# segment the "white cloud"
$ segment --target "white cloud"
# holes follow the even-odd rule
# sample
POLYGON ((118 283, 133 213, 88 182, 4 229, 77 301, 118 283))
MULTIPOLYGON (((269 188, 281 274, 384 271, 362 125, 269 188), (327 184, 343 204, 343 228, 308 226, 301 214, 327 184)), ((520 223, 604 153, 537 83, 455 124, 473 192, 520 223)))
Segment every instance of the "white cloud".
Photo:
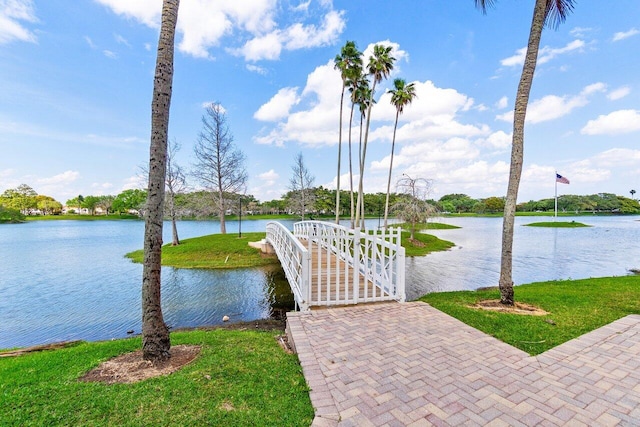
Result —
POLYGON ((486 147, 500 151, 503 151, 510 147, 512 143, 512 135, 500 130, 492 133, 486 138, 475 141, 481 146, 486 147))
POLYGON ((97 2, 109 7, 115 14, 122 15, 130 19, 135 19, 152 28, 159 28, 162 4, 162 0, 140 0, 136 1, 122 0, 96 0, 97 2))
MULTIPOLYGON (((606 84, 598 82, 587 86, 577 95, 573 96, 563 95, 565 96, 548 95, 529 103, 526 119, 527 123, 537 123, 552 120, 566 115, 575 109, 589 104, 589 96, 606 90, 606 84)), ((496 117, 497 119, 509 122, 513 120, 513 111, 509 111, 496 117)))
POLYGON ((151 45, 150 43, 144 43, 144 46, 145 50, 150 51, 151 51, 152 46, 151 45))
MULTIPOLYGON (((339 118, 339 107, 341 80, 338 72, 334 70, 332 60, 323 65, 319 66, 308 76, 306 85, 301 94, 297 103, 302 108, 291 113, 273 129, 265 135, 258 136, 254 139, 257 143, 281 146, 286 142, 295 141, 302 144, 311 145, 334 145, 338 139, 337 125, 339 118)), ((258 111, 265 114, 268 109, 264 104, 258 111)), ((287 97, 275 95, 272 99, 285 99, 287 97)))
MULTIPOLYGON (((221 45, 222 39, 228 36, 232 42, 226 44, 230 46, 227 51, 251 61, 278 59, 282 50, 292 50, 322 46, 336 43, 346 24, 343 16, 344 12, 334 10, 332 2, 324 1, 319 3, 319 10, 310 11, 308 5, 302 4, 284 11, 277 0, 237 0, 230 2, 211 0, 190 0, 181 3, 177 27, 177 31, 181 37, 177 44, 179 50, 187 54, 198 58, 213 59, 210 49, 221 45)), ((135 19, 152 28, 159 28, 161 5, 161 0, 96 0, 111 9, 114 13, 135 19)))
POLYGON ((246 69, 252 72, 254 72, 262 75, 266 75, 268 71, 267 70, 266 68, 262 67, 252 64, 246 64, 246 69))
POLYGON ((631 90, 628 86, 624 86, 617 89, 613 90, 607 94, 607 98, 611 100, 617 100, 623 98, 628 95, 631 91, 631 90))
POLYGON ((614 42, 626 39, 627 38, 634 36, 640 33, 640 31, 639 30, 635 28, 631 28, 631 29, 625 32, 616 32, 613 37, 612 40, 614 42))
POLYGON ((279 174, 274 171, 274 169, 270 169, 269 171, 259 174, 258 177, 261 181, 265 181, 271 183, 275 182, 279 177, 279 174))
POLYGON ((84 38, 84 39, 87 43, 91 49, 97 49, 97 47, 94 43, 90 37, 85 35, 84 38))
POLYGON ((117 55, 115 52, 108 50, 103 50, 103 54, 108 58, 113 59, 117 59, 117 55))
POLYGON ((290 109, 300 101, 297 93, 298 87, 292 88, 284 88, 279 90, 266 104, 262 105, 254 115, 254 118, 261 121, 277 121, 289 115, 290 109))
POLYGON ((391 73, 391 76, 397 75, 400 70, 400 64, 403 60, 408 62, 409 58, 409 54, 404 50, 400 49, 400 45, 398 43, 392 42, 388 39, 385 40, 376 42, 377 43, 371 43, 367 46, 363 52, 363 63, 365 68, 369 62, 369 58, 373 55, 373 50, 375 45, 377 44, 389 47, 392 47, 391 55, 395 58, 394 67, 391 73))
POLYGON ((68 170, 60 174, 50 177, 46 178, 42 178, 37 180, 38 184, 46 185, 63 184, 70 183, 76 180, 80 176, 80 172, 68 170))
POLYGON ((313 47, 332 45, 337 41, 338 37, 344 30, 346 24, 343 18, 344 12, 330 11, 324 18, 320 28, 313 25, 305 25, 298 23, 291 26, 284 32, 286 41, 285 46, 288 50, 294 50, 313 47))
MULTIPOLYGON (((319 146, 336 144, 338 139, 339 106, 341 83, 339 73, 333 68, 333 60, 326 64, 318 67, 308 76, 306 85, 298 98, 288 87, 284 92, 280 91, 267 103, 258 110, 255 117, 261 116, 263 120, 283 118, 273 129, 255 138, 257 143, 281 146, 287 142, 295 142, 305 145, 319 146), (298 109, 285 116, 281 117, 288 108, 293 109, 294 101, 298 109)), ((456 122, 456 115, 470 109, 474 100, 452 89, 437 88, 430 80, 425 82, 414 82, 417 96, 413 103, 405 109, 400 121, 396 138, 398 142, 413 141, 422 139, 481 136, 490 133, 487 126, 468 125, 456 122)), ((382 140, 391 140, 393 129, 391 124, 377 125, 381 122, 393 123, 395 116, 395 109, 390 103, 390 94, 384 93, 372 111, 372 119, 369 141, 382 140)), ((355 117, 354 127, 358 126, 355 117)), ((348 122, 348 113, 344 119, 348 122)))
POLYGON ((339 35, 343 32, 346 24, 343 18, 343 13, 331 10, 324 17, 320 26, 298 22, 282 30, 277 28, 268 33, 258 35, 245 43, 244 47, 228 50, 233 54, 244 57, 247 61, 272 60, 279 59, 282 50, 295 50, 330 45, 336 43, 339 35))
POLYGON ((124 180, 122 186, 118 192, 121 192, 125 190, 134 189, 146 189, 147 185, 146 179, 140 175, 134 175, 124 180))
POLYGON ((586 27, 575 27, 568 33, 574 37, 583 38, 588 33, 592 32, 594 28, 586 27))
POLYGON ((129 42, 122 36, 118 34, 114 34, 114 37, 116 41, 118 44, 122 44, 130 48, 131 48, 131 46, 129 42))
POLYGON ((617 135, 640 131, 640 111, 630 109, 628 110, 620 110, 612 112, 607 115, 600 115, 597 119, 589 120, 585 126, 581 130, 581 134, 594 135, 600 135, 604 134, 609 135, 617 135))
POLYGON ((35 43, 38 39, 33 32, 26 28, 20 21, 24 21, 32 23, 38 22, 35 12, 32 0, 0 0, 0 44, 8 43, 15 40, 35 43))
POLYGON ((251 194, 259 194, 262 200, 264 200, 280 198, 286 190, 277 186, 280 176, 273 168, 268 171, 258 174, 258 185, 253 185, 249 190, 251 194))
MULTIPOLYGON (((546 46, 539 50, 538 55, 537 64, 544 64, 559 55, 581 49, 585 46, 585 42, 578 39, 568 43, 565 47, 559 48, 553 48, 546 46)), ((501 60, 501 65, 509 67, 514 66, 523 66, 526 53, 526 47, 517 50, 515 55, 501 60)))
POLYGON ((497 109, 503 109, 507 107, 508 103, 508 98, 505 96, 504 96, 498 100, 495 105, 497 109))
POLYGON ((108 182, 104 182, 106 183, 92 183, 91 186, 93 188, 99 189, 101 190, 105 190, 109 189, 113 187, 113 184, 108 182))
POLYGON ((282 50, 282 44, 280 34, 279 32, 275 32, 251 39, 240 49, 232 50, 232 53, 240 56, 244 56, 245 60, 251 61, 268 60, 275 60, 279 58, 282 50))
MULTIPOLYGON (((206 101, 201 103, 201 108, 205 109, 217 103, 216 101, 206 101)), ((226 114, 227 110, 220 104, 218 103, 221 113, 226 114)))

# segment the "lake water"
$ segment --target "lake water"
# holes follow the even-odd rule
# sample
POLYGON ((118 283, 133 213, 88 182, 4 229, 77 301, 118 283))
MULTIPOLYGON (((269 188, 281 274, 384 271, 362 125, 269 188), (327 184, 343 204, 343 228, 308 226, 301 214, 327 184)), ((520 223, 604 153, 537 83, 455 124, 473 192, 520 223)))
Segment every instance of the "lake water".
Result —
MULTIPOLYGON (((562 217, 559 221, 574 221, 593 226, 582 228, 546 228, 521 226, 528 223, 553 220, 545 217, 516 217, 514 236, 513 259, 513 277, 515 285, 540 281, 626 275, 631 268, 640 268, 640 216, 622 216, 598 217, 584 216, 572 218, 562 217)), ((502 218, 445 218, 441 222, 463 227, 459 229, 428 231, 440 238, 454 242, 457 246, 448 251, 433 253, 425 257, 407 259, 407 296, 412 300, 427 293, 443 291, 472 290, 480 287, 497 286, 499 280, 501 244, 502 218)))
MULTIPOLYGON (((0 348, 5 348, 76 339, 99 340, 124 337, 129 330, 140 333, 140 295, 142 266, 129 261, 122 255, 142 247, 144 225, 142 221, 37 221, 24 224, 0 225, 0 348)), ((538 218, 517 217, 514 250, 514 279, 517 284, 543 280, 623 275, 631 268, 640 268, 640 223, 637 217, 580 217, 575 220, 591 224, 592 228, 558 229, 519 227, 538 218)), ((163 310, 166 321, 172 328, 219 324, 225 314, 235 321, 267 318, 280 309, 290 309, 294 301, 280 268, 261 268, 230 270, 190 270, 163 268, 163 310)), ((464 228, 453 230, 433 230, 432 233, 457 245, 453 250, 407 260, 407 294, 410 300, 433 291, 473 289, 497 284, 499 273, 501 218, 453 218, 441 220, 464 228)), ((186 221, 178 224, 181 239, 219 232, 218 222, 186 221)), ((242 221, 242 232, 265 231, 266 221, 242 221)), ((227 222, 229 233, 237 233, 238 222, 227 222)), ((170 241, 170 227, 165 223, 165 241, 170 241)), ((377 219, 366 224, 371 227, 377 226, 377 219)), ((294 221, 283 221, 290 229, 294 221)))

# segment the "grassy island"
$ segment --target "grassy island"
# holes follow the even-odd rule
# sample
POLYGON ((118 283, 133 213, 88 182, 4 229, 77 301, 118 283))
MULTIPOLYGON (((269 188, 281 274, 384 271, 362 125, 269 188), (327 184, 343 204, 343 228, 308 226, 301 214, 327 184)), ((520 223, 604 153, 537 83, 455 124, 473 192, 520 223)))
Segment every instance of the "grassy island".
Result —
MULTIPOLYGON (((218 269, 255 267, 279 263, 276 256, 263 254, 257 249, 250 247, 247 243, 261 241, 267 234, 263 232, 253 232, 249 233, 243 233, 240 239, 237 234, 216 234, 182 240, 179 246, 164 245, 162 249, 162 265, 180 268, 201 268, 218 269)), ((143 263, 143 250, 138 250, 124 255, 138 263, 143 263)))
MULTIPOLYGON (((162 251, 162 265, 180 268, 203 268, 216 269, 256 267, 280 263, 275 255, 262 254, 258 249, 250 247, 247 243, 261 241, 267 234, 263 232, 252 232, 250 233, 243 233, 240 239, 237 234, 216 234, 182 240, 179 246, 164 245, 162 251)), ((403 231, 401 243, 405 248, 407 256, 423 256, 435 251, 445 251, 456 245, 451 242, 439 239, 429 234, 417 233, 414 241, 409 240, 409 233, 403 231)), ((143 263, 143 250, 137 250, 124 255, 135 263, 143 263)))
MULTIPOLYGON (((426 223, 419 223, 415 224, 415 230, 418 231, 427 230, 450 229, 458 229, 462 227, 449 224, 442 223, 436 222, 428 222, 426 223)), ((412 224, 408 223, 392 224, 392 226, 396 227, 400 227, 406 230, 410 230, 412 224)))
POLYGON ((581 223, 573 221, 569 222, 564 221, 552 221, 550 222, 538 222, 526 224, 522 224, 525 226, 537 227, 560 228, 574 228, 587 227, 591 227, 591 226, 581 223))

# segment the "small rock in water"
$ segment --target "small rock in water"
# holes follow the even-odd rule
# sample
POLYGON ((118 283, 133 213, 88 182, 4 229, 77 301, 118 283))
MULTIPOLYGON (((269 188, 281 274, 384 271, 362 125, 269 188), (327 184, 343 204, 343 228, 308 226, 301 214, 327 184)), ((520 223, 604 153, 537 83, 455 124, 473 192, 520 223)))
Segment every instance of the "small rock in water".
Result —
POLYGON ((222 320, 224 321, 222 322, 228 322, 230 320, 229 316, 225 315, 222 320))
POLYGON ((129 334, 133 334, 134 332, 134 330, 129 330, 125 333, 129 334))

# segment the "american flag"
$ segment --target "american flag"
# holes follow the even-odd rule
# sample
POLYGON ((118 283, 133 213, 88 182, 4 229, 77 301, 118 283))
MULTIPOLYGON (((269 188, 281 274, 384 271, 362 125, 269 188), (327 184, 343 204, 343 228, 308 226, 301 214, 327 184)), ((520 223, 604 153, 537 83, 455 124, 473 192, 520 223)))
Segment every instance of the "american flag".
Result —
POLYGON ((570 181, 565 177, 564 177, 556 172, 556 182, 562 183, 565 184, 570 184, 570 181))

